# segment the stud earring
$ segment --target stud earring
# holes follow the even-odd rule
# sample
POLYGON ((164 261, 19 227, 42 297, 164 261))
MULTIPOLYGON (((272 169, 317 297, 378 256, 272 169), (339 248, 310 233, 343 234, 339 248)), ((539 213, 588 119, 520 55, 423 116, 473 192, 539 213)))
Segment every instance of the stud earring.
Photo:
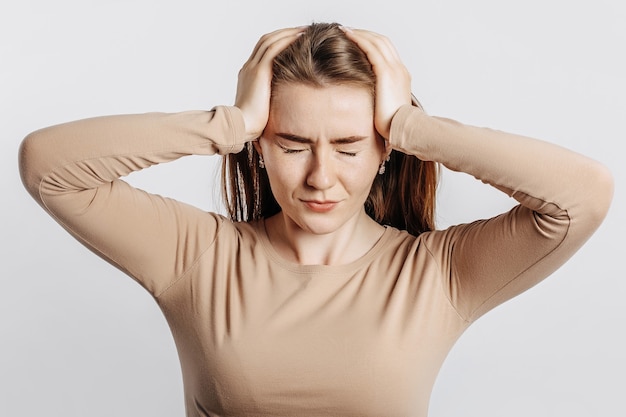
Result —
POLYGON ((259 155, 259 166, 261 169, 265 169, 265 165, 264 160, 262 156, 263 155, 259 155))

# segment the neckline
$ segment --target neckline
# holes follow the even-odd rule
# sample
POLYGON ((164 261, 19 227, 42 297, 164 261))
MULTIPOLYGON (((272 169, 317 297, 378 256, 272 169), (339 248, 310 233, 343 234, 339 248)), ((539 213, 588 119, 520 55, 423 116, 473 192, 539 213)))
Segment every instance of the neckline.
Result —
POLYGON ((347 264, 333 265, 326 265, 316 264, 302 265, 288 260, 281 256, 274 248, 269 239, 264 218, 254 223, 254 229, 268 257, 275 263, 286 269, 295 273, 318 273, 322 272, 326 274, 342 274, 350 271, 354 271, 370 263, 381 251, 385 246, 391 235, 391 228, 385 226, 382 234, 373 246, 361 257, 347 264))

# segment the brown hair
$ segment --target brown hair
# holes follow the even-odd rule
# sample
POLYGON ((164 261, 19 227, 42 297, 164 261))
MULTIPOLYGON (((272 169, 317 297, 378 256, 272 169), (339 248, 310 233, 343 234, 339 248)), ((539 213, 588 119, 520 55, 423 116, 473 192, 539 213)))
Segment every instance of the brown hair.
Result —
MULTIPOLYGON (((320 87, 340 84, 357 86, 369 90, 374 104, 376 77, 366 56, 360 48, 346 37, 336 23, 314 23, 295 41, 275 58, 273 68, 272 91, 280 84, 297 83, 320 87)), ((393 150, 387 163, 385 173, 376 176, 365 204, 366 213, 379 223, 405 230, 415 235, 434 229, 435 194, 438 177, 437 163, 423 161, 413 156, 393 150)), ((281 210, 272 193, 266 172, 259 167, 259 156, 252 143, 248 143, 240 153, 224 155, 222 170, 223 196, 229 216, 234 221, 251 221, 270 217, 281 210)), ((415 99, 413 104, 421 107, 415 99)))

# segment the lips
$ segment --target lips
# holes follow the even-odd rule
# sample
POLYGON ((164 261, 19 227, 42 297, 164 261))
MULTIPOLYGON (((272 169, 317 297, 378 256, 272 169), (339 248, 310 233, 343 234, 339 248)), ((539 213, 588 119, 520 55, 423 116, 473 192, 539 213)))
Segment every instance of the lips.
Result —
POLYGON ((315 212, 322 213, 329 212, 340 203, 336 201, 329 201, 307 200, 303 200, 303 203, 311 210, 315 212))

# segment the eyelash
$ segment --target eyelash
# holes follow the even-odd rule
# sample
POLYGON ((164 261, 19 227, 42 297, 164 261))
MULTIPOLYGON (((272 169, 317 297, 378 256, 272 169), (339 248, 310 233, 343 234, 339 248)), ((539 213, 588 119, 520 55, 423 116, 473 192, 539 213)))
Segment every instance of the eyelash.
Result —
MULTIPOLYGON (((292 149, 279 145, 283 152, 287 154, 294 154, 299 153, 305 151, 305 149, 292 149)), ((341 154, 346 156, 353 157, 357 155, 357 153, 355 152, 337 151, 341 154)))
POLYGON ((284 153, 291 154, 299 153, 300 152, 305 151, 302 149, 292 149, 286 148, 281 146, 281 150, 282 149, 284 153))

